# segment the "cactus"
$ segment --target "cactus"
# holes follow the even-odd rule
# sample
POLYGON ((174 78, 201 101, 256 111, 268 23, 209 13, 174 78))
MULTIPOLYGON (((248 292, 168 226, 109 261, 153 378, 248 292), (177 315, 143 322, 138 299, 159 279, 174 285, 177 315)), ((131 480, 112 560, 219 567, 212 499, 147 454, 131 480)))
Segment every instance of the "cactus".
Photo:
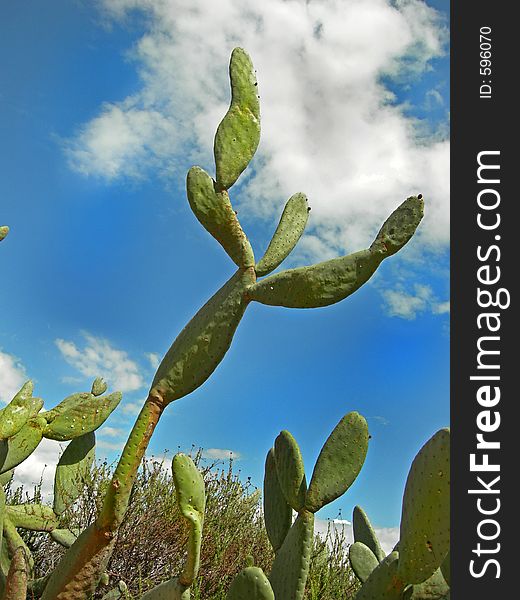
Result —
POLYGON ((172 462, 172 470, 175 487, 177 502, 182 515, 188 523, 190 528, 188 542, 187 557, 183 571, 179 576, 162 583, 143 595, 142 600, 190 600, 190 588, 197 576, 200 565, 200 554, 205 504, 205 488, 203 479, 201 474, 190 457, 182 453, 177 453, 172 462))
MULTIPOLYGON (((230 59, 231 103, 216 132, 214 143, 215 179, 198 167, 189 170, 186 183, 188 200, 197 219, 221 245, 238 267, 237 271, 195 315, 177 337, 159 365, 147 397, 123 450, 99 514, 94 523, 73 541, 74 532, 66 533, 60 525, 51 531, 55 539, 70 547, 45 585, 42 600, 86 600, 94 591, 110 557, 128 502, 137 471, 159 419, 168 404, 191 393, 206 381, 224 358, 245 310, 251 301, 280 306, 303 308, 326 306, 340 301, 359 289, 375 272, 381 262, 402 248, 412 237, 423 216, 422 195, 410 197, 391 214, 368 249, 314 265, 283 271, 259 280, 280 265, 293 249, 304 230, 308 216, 307 198, 299 192, 289 199, 269 247, 259 262, 255 263, 254 253, 233 209, 228 191, 246 168, 256 152, 260 137, 260 116, 257 84, 251 60, 244 50, 236 47, 230 59)), ((270 579, 276 595, 280 586, 288 590, 288 598, 301 598, 305 582, 314 513, 347 489, 359 471, 366 452, 366 423, 352 412, 350 417, 335 430, 322 451, 307 491, 297 454, 288 445, 286 457, 280 441, 274 455, 279 488, 271 481, 276 498, 284 496, 285 500, 274 500, 272 522, 268 527, 278 556, 291 556, 291 576, 301 579, 282 584, 281 558, 274 564, 270 579), (291 506, 299 512, 296 522, 287 530, 291 506), (346 467, 342 481, 336 481, 335 469, 342 465, 346 467), (353 440, 344 437, 346 428, 354 432, 353 440)), ((105 390, 104 383, 96 379, 90 393, 73 394, 52 410, 39 413, 40 407, 28 389, 0 414, 0 462, 4 471, 10 470, 27 457, 44 437, 60 441, 80 439, 100 426, 119 402, 120 394, 101 395, 105 390)), ((71 481, 88 465, 87 452, 81 453, 79 440, 70 451, 76 461, 74 469, 59 471, 63 481, 71 481)), ((192 563, 177 582, 166 584, 185 597, 179 589, 199 567, 192 563)), ((55 508, 59 513, 64 507, 63 483, 58 483, 55 508)), ((191 561, 196 555, 196 533, 190 542, 191 561)), ((72 498, 80 487, 72 484, 72 498)))
MULTIPOLYGON (((80 532, 74 533, 62 527, 61 518, 66 509, 81 494, 84 479, 89 473, 94 457, 95 438, 93 431, 103 423, 120 401, 122 394, 116 393, 94 399, 92 394, 84 393, 74 394, 49 411, 39 412, 43 405, 41 399, 32 397, 33 385, 29 380, 0 413, 2 437, 0 441, 0 530, 3 534, 1 573, 6 577, 4 594, 12 594, 8 598, 15 598, 13 584, 18 590, 22 584, 41 594, 50 577, 45 577, 35 581, 30 580, 34 564, 31 553, 19 533, 18 529, 46 532, 63 546, 72 545, 80 532), (12 477, 14 468, 26 459, 38 446, 43 437, 65 441, 72 440, 62 455, 56 470, 54 490, 54 507, 38 504, 5 505, 4 487, 12 477), (68 431, 62 424, 66 422, 70 424, 68 431), (13 574, 8 575, 12 566, 13 574), (13 583, 9 585, 9 576, 13 583)), ((104 393, 100 386, 97 391, 104 393)))
POLYGON ((2 241, 5 239, 9 232, 9 227, 7 226, 0 226, 0 241, 2 241))
POLYGON ((281 432, 267 456, 264 491, 264 516, 268 535, 275 553, 275 558, 269 578, 275 597, 285 600, 301 600, 304 594, 306 581, 309 569, 314 531, 314 513, 346 492, 357 476, 364 462, 368 448, 368 428, 365 418, 353 411, 342 418, 326 441, 318 457, 308 489, 305 482, 305 473, 299 448, 293 437, 286 431, 281 432), (296 520, 290 525, 290 508, 298 513, 296 520))
POLYGON ((443 600, 449 598, 450 490, 450 432, 448 428, 440 430, 425 443, 415 458, 409 472, 404 493, 399 541, 390 557, 380 558, 380 545, 366 514, 359 507, 355 508, 353 517, 355 541, 350 550, 350 561, 356 574, 363 584, 354 600, 368 600, 374 598, 401 598, 408 600, 443 600), (394 591, 399 591, 399 595, 393 596, 394 591))

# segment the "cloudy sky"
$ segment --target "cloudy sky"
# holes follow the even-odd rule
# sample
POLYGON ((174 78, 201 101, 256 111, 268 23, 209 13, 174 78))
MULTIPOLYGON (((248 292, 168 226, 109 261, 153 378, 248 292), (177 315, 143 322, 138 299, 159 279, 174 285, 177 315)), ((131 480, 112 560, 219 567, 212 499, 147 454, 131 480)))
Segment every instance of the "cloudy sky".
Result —
MULTIPOLYGON (((199 226, 184 197, 185 172, 195 163, 212 173, 213 134, 229 103, 228 60, 233 46, 245 47, 257 68, 262 116, 262 139, 254 161, 232 189, 233 203, 259 257, 268 244, 286 199, 298 190, 307 193, 312 210, 307 232, 286 265, 303 265, 368 247, 383 220, 407 195, 423 193, 427 212, 416 238, 400 254, 384 264, 372 281, 344 303, 323 309, 302 311, 254 305, 249 308, 227 357, 206 385, 168 408, 150 446, 156 455, 202 445, 209 460, 234 456, 243 476, 261 485, 264 456, 280 429, 289 429, 300 442, 309 474, 325 437, 344 413, 356 409, 367 417, 373 438, 364 471, 348 493, 320 513, 320 518, 349 517, 354 504, 362 504, 378 527, 393 528, 399 523, 401 498, 409 463, 424 441, 449 420, 449 270, 449 142, 448 1, 407 0, 220 0, 208 3, 197 0, 53 0, 47 3, 29 0, 0 7, 0 46, 4 64, 0 73, 0 224, 10 224, 11 234, 0 246, 0 399, 5 403, 28 377, 34 379, 37 393, 51 407, 70 392, 88 389, 97 374, 124 393, 123 403, 98 435, 98 455, 115 458, 142 403, 159 360, 188 319, 233 272, 233 265, 216 242, 199 226)), ((17 475, 25 483, 38 480, 44 464, 51 465, 58 446, 48 442, 17 475)))

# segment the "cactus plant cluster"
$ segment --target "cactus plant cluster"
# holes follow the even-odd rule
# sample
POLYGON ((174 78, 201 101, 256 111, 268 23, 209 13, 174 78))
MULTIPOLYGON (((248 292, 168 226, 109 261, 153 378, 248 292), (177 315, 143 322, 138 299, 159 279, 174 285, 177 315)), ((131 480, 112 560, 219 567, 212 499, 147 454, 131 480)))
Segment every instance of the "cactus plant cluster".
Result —
POLYGON ((42 411, 43 400, 33 396, 33 385, 31 381, 26 382, 12 400, 0 412, 0 554, 0 590, 4 590, 5 598, 24 598, 28 585, 37 590, 45 581, 31 582, 34 563, 30 552, 19 533, 18 529, 46 532, 57 542, 66 547, 71 546, 78 534, 65 528, 61 524, 64 513, 83 491, 84 482, 89 473, 94 459, 95 445, 95 430, 101 426, 120 402, 122 395, 118 392, 104 395, 107 389, 105 382, 99 378, 94 381, 90 392, 73 394, 48 411, 42 411), (55 474, 53 507, 37 504, 6 505, 4 487, 13 477, 14 469, 32 454, 44 438, 63 442, 71 441, 59 460, 55 474))
MULTIPOLYGON (((41 412, 42 401, 32 397, 32 386, 29 382, 0 413, 0 462, 4 476, 34 450, 43 437, 61 441, 73 440, 61 458, 56 474, 54 507, 0 507, 8 553, 3 552, 6 600, 24 597, 20 590, 30 585, 43 600, 87 600, 104 577, 138 469, 162 413, 168 404, 189 394, 203 384, 223 360, 247 306, 253 301, 269 305, 299 308, 323 307, 343 300, 369 280, 383 260, 395 254, 411 239, 423 216, 424 203, 421 195, 409 197, 387 218, 369 248, 325 262, 271 274, 293 250, 304 231, 310 211, 305 194, 295 193, 287 202, 270 244, 259 262, 231 204, 229 190, 252 160, 260 141, 260 115, 257 82, 251 60, 245 51, 236 47, 230 59, 231 103, 217 130, 214 141, 215 179, 199 167, 191 167, 186 180, 188 202, 198 221, 220 243, 238 269, 180 332, 158 367, 149 392, 119 460, 101 510, 94 522, 82 532, 67 532, 60 529, 60 514, 81 490, 81 478, 93 460, 94 430, 100 426, 121 399, 118 393, 103 396, 106 387, 97 379, 90 393, 72 395, 50 411, 41 412), (54 571, 41 582, 28 584, 31 567, 26 547, 15 542, 17 526, 49 532, 57 542, 69 547, 54 571)), ((276 597, 280 600, 301 599, 305 587, 315 512, 345 492, 357 476, 366 455, 368 436, 365 420, 354 412, 343 418, 324 445, 307 487, 300 449, 288 431, 279 435, 266 461, 265 506, 267 531, 277 557, 268 578, 254 566, 247 567, 234 582, 229 592, 229 600, 276 597), (291 523, 293 509, 298 515, 291 523)), ((199 567, 201 535, 204 512, 204 488, 193 464, 182 454, 174 459, 173 469, 179 505, 191 528, 186 563, 181 574, 145 595, 148 600, 175 598, 186 600, 199 567)), ((406 580, 416 584, 411 557, 398 563, 407 565, 406 580)), ((400 551, 410 557, 417 549, 409 540, 400 551)), ((107 596, 115 599, 125 593, 121 584, 107 596)), ((417 523, 408 510, 405 521, 412 530, 417 523)), ((430 571, 433 563, 424 560, 421 576, 430 571)), ((6 237, 9 228, 1 227, 0 240, 6 237)), ((376 567, 366 583, 382 569, 376 567)), ((439 539, 431 534, 432 545, 439 539)))
POLYGON ((307 487, 304 465, 299 446, 293 436, 287 431, 281 432, 266 457, 264 484, 264 515, 266 530, 275 555, 271 571, 267 579, 260 569, 251 566, 240 572, 227 594, 228 600, 245 600, 252 597, 261 600, 302 600, 309 570, 314 533, 314 514, 326 505, 344 494, 359 474, 367 453, 369 436, 366 420, 355 411, 342 418, 330 435, 321 450, 314 468, 310 482, 307 487), (293 510, 297 515, 293 523, 293 510))
POLYGON ((355 507, 353 514, 353 523, 355 542, 350 548, 350 562, 357 576, 363 584, 355 600, 449 600, 450 505, 450 429, 441 429, 424 445, 413 461, 407 480, 403 501, 399 543, 387 557, 384 553, 366 514, 360 507, 355 507))

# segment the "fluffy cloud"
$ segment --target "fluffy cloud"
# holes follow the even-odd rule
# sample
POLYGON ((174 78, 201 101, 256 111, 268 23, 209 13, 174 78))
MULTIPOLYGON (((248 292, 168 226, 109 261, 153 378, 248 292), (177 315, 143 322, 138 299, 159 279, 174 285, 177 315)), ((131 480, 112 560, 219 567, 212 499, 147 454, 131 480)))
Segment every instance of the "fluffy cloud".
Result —
MULTIPOLYGON (((315 523, 315 532, 325 539, 328 533, 334 534, 334 529, 336 534, 343 535, 346 544, 352 544, 354 541, 352 523, 345 520, 327 520, 316 518, 315 523)), ((392 551, 399 538, 399 527, 392 527, 390 528, 374 528, 383 549, 387 554, 392 551)))
POLYGON ((67 446, 44 438, 34 452, 23 462, 16 468, 12 485, 13 488, 23 486, 25 490, 31 492, 34 487, 40 484, 40 480, 42 485, 41 490, 43 495, 46 499, 52 495, 54 478, 56 468, 61 452, 67 446))
MULTIPOLYGON (((300 190, 308 194, 312 210, 309 235, 303 240, 301 252, 310 258, 325 258, 365 246, 387 215, 409 194, 423 192, 428 207, 422 234, 424 245, 446 245, 449 233, 449 142, 436 136, 426 140, 415 119, 409 117, 385 83, 390 77, 403 83, 427 70, 431 59, 442 55, 446 32, 435 11, 419 0, 311 0, 263 0, 221 0, 213 3, 200 0, 102 0, 107 18, 123 23, 134 10, 143 16, 146 30, 129 53, 141 75, 141 90, 117 103, 104 103, 97 117, 83 125, 68 145, 69 163, 80 172, 112 180, 119 177, 142 177, 151 170, 183 179, 186 169, 195 162, 212 172, 212 136, 229 103, 227 64, 232 47, 239 45, 249 50, 258 71, 263 133, 259 150, 247 175, 243 174, 240 205, 241 215, 272 219, 279 214, 287 196, 300 190)), ((426 100, 438 102, 440 97, 432 92, 426 100)))
POLYGON ((10 402, 13 397, 20 389, 23 384, 27 379, 24 367, 17 358, 7 353, 0 351, 0 401, 4 403, 10 402))
POLYGON ((435 296, 431 287, 426 285, 415 284, 413 292, 408 292, 401 288, 390 290, 383 290, 382 293, 385 303, 387 311, 391 316, 395 316, 410 320, 415 319, 418 314, 428 311, 434 314, 444 314, 448 313, 450 309, 450 305, 449 301, 439 301, 435 296))
POLYGON ((84 333, 85 343, 84 348, 78 348, 74 342, 58 338, 55 342, 62 355, 68 363, 81 372, 84 376, 93 378, 99 376, 104 377, 111 387, 122 392, 129 392, 137 390, 144 386, 144 382, 137 364, 129 358, 127 352, 114 348, 107 340, 84 333))
POLYGON ((242 457, 240 453, 229 449, 213 448, 203 449, 203 458, 215 460, 228 460, 231 458, 234 460, 238 460, 242 457))

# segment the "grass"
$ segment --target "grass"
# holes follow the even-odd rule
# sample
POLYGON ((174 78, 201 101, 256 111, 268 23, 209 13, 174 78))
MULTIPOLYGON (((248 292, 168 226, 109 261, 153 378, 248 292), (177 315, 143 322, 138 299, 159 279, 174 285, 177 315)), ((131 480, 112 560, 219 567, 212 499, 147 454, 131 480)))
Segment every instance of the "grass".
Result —
MULTIPOLYGON (((161 461, 151 458, 144 460, 138 475, 124 522, 120 530, 116 546, 108 566, 109 584, 99 588, 94 597, 99 600, 122 579, 128 587, 130 599, 137 600, 145 591, 180 573, 183 564, 188 530, 177 506, 173 481, 168 460, 161 461)), ((244 483, 232 462, 207 464, 200 451, 194 451, 192 457, 202 472, 206 487, 206 504, 200 574, 192 588, 191 599, 196 600, 225 600, 227 591, 237 573, 252 561, 268 573, 272 564, 273 553, 263 526, 260 490, 256 489, 248 478, 244 483)), ((359 584, 349 565, 346 539, 341 531, 329 526, 326 539, 315 538, 305 600, 347 600, 353 596, 359 584)), ((94 520, 111 477, 113 466, 104 462, 95 464, 81 497, 65 514, 66 527, 83 529, 94 520)), ((65 550, 53 541, 49 535, 36 532, 19 531, 33 555, 35 563, 34 577, 42 577, 51 571, 59 561, 65 550)), ((8 503, 33 502, 42 503, 41 486, 37 486, 31 493, 23 489, 7 490, 8 503)))

